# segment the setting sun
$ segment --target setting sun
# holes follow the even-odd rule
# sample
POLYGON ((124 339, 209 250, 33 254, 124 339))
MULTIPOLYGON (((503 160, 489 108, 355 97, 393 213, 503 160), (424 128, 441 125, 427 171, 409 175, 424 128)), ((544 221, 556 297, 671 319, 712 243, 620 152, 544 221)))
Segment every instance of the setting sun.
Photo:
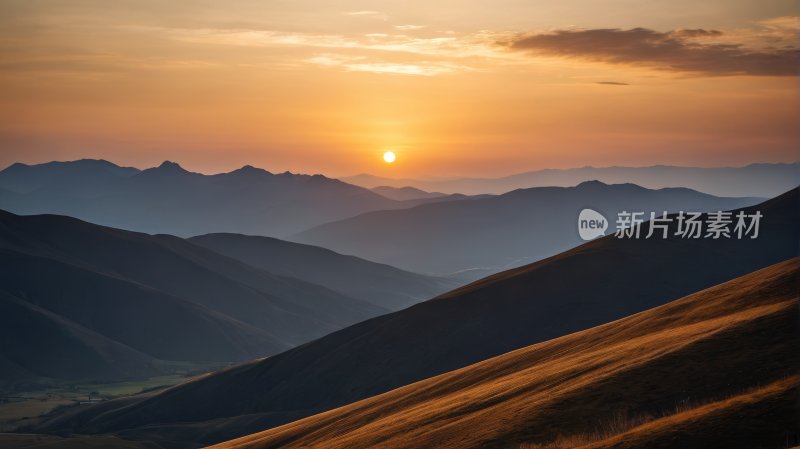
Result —
POLYGON ((395 160, 395 156, 393 152, 386 152, 384 155, 384 159, 385 161, 390 163, 394 161, 395 160))

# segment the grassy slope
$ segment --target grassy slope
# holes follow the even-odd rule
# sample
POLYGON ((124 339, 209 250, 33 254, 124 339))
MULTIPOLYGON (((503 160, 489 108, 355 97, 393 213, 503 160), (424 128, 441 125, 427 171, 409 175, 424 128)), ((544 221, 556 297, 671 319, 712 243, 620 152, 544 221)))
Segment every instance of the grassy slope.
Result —
MULTIPOLYGON (((796 373, 798 284, 799 259, 793 259, 689 296, 657 308, 598 327, 522 349, 470 366, 271 430, 217 445, 216 449, 323 447, 327 449, 388 448, 488 448, 514 447, 522 442, 551 440, 557 435, 591 431, 594 424, 621 409, 639 410, 668 405, 684 397, 714 397, 796 373)), ((789 428, 796 426, 797 416, 782 414, 747 430, 740 430, 727 447, 777 446, 789 428)), ((659 447, 687 447, 685 441, 703 440, 703 426, 676 414, 661 434, 683 433, 681 438, 659 439, 659 447)), ((727 412, 718 409, 704 417, 724 423, 740 410, 734 403, 727 412)))

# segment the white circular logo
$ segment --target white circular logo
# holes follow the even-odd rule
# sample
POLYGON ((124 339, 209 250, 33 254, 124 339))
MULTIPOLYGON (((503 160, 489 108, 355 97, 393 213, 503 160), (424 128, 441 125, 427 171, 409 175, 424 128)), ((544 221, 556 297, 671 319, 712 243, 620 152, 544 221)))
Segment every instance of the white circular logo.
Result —
POLYGON ((608 227, 608 220, 601 214, 591 209, 582 209, 579 215, 578 222, 578 228, 580 236, 584 241, 592 240, 600 236, 603 236, 605 231, 608 227))

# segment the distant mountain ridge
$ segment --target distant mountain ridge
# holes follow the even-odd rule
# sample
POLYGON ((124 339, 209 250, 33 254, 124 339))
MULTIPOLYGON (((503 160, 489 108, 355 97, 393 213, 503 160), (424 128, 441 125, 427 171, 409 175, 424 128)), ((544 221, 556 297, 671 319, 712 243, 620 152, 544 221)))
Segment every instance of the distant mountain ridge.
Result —
POLYGON ((121 178, 132 176, 141 171, 135 167, 121 167, 105 160, 82 159, 77 161, 61 162, 51 162, 32 166, 20 163, 16 163, 1 171, 0 182, 0 187, 20 193, 29 193, 47 185, 60 182, 63 178, 72 177, 78 172, 81 176, 96 176, 108 173, 121 178))
POLYGON ((289 241, 324 247, 343 254, 348 254, 411 271, 444 274, 475 269, 493 269, 497 271, 517 267, 564 251, 583 243, 577 232, 577 217, 581 209, 588 207, 604 214, 609 224, 606 235, 615 232, 617 213, 623 210, 645 212, 647 219, 650 212, 706 211, 729 210, 760 203, 761 198, 720 198, 683 188, 648 189, 632 184, 607 185, 599 181, 586 181, 575 187, 543 187, 517 190, 498 196, 468 201, 454 201, 420 205, 410 209, 369 212, 352 218, 330 223, 287 237, 289 241))
POLYGON ((401 179, 383 178, 366 174, 338 178, 346 182, 368 188, 383 186, 401 188, 406 186, 427 191, 472 195, 479 194, 503 194, 517 189, 549 186, 569 187, 591 180, 598 180, 608 184, 632 183, 651 189, 671 187, 684 187, 717 196, 728 197, 774 197, 800 184, 800 161, 795 163, 753 164, 743 167, 698 168, 657 165, 648 167, 587 167, 567 169, 546 169, 522 173, 499 178, 464 178, 443 180, 401 179))
POLYGON ((369 189, 372 191, 388 198, 400 201, 413 199, 442 197, 448 194, 437 192, 427 192, 411 187, 401 187, 399 188, 387 186, 380 186, 369 189))
MULTIPOLYGON (((101 225, 154 234, 162 233, 184 237, 217 232, 226 232, 281 237, 325 223, 351 217, 368 211, 409 208, 431 199, 397 201, 360 187, 322 176, 285 173, 273 174, 266 170, 248 166, 227 173, 208 175, 186 171, 177 163, 166 161, 159 166, 141 171, 116 166, 106 161, 82 160, 29 166, 17 164, 0 171, 0 209, 23 215, 48 214, 67 215, 101 225)), ((460 200, 465 198, 453 197, 441 201, 460 200)))

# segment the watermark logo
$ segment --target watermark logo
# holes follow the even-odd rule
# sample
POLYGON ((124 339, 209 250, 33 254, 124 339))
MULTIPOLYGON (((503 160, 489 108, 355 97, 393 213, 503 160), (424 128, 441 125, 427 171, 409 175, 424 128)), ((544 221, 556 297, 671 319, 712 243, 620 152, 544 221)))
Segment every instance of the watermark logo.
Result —
POLYGON ((581 211, 578 218, 578 229, 580 237, 584 240, 592 240, 603 235, 608 227, 608 220, 601 214, 591 209, 586 208, 581 211))
POLYGON ((669 225, 674 222, 677 228, 673 235, 683 238, 706 238, 719 239, 723 237, 740 239, 748 236, 752 239, 758 238, 760 220, 763 216, 759 211, 749 215, 741 211, 735 216, 730 212, 717 211, 706 214, 707 220, 703 220, 701 212, 686 212, 680 211, 675 218, 669 218, 666 210, 659 218, 654 211, 650 213, 650 220, 643 224, 644 212, 629 212, 623 211, 618 213, 617 224, 617 230, 614 235, 618 238, 640 238, 640 232, 647 223, 648 232, 644 238, 661 235, 661 239, 666 239, 670 233, 669 225), (732 232, 729 226, 733 225, 732 232))

